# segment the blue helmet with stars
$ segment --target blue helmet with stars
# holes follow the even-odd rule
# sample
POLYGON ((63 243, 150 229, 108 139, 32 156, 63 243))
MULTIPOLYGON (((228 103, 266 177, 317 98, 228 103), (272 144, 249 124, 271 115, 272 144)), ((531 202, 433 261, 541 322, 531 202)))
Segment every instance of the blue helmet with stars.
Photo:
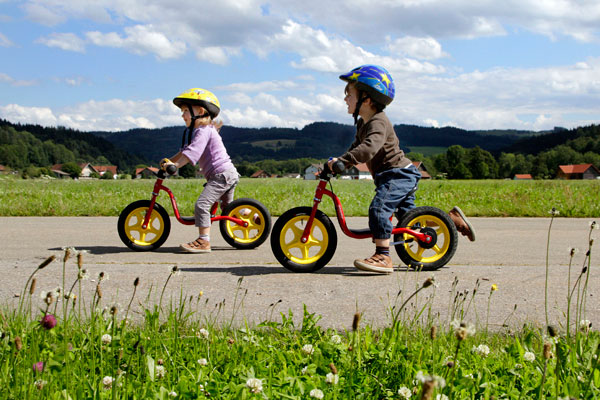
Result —
POLYGON ((366 91, 372 99, 382 104, 387 106, 393 101, 395 93, 395 87, 392 77, 386 69, 380 66, 374 65, 362 65, 345 74, 340 75, 339 78, 344 81, 356 84, 357 89, 366 91))

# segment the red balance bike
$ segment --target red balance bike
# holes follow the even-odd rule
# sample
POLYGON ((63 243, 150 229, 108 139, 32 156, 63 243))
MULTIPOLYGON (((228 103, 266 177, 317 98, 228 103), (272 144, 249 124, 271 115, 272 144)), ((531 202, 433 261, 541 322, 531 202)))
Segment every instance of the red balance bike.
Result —
MULTIPOLYGON (((159 169, 150 200, 138 200, 128 205, 120 214, 118 221, 118 232, 121 239, 126 246, 135 251, 150 251, 158 248, 167 240, 171 227, 171 223, 167 210, 155 201, 161 190, 168 194, 173 208, 175 217, 183 225, 195 225, 194 217, 182 217, 179 212, 175 198, 171 190, 162 183, 168 175, 172 175, 178 170, 174 165, 170 165, 165 172, 159 169)), ((211 222, 219 221, 220 233, 228 244, 238 249, 250 249, 255 248, 264 243, 268 236, 271 228, 271 217, 266 207, 258 201, 250 198, 241 198, 233 201, 222 211, 221 215, 216 215, 218 203, 214 204, 211 210, 211 222)))
MULTIPOLYGON (((333 192, 330 181, 333 174, 326 162, 320 174, 312 207, 296 207, 285 212, 276 220, 271 235, 271 248, 277 260, 286 268, 295 272, 314 272, 325 266, 331 259, 336 251, 337 243, 336 229, 330 218, 318 209, 324 195, 331 197, 334 203, 338 222, 344 234, 352 238, 359 239, 373 238, 369 229, 351 229, 347 226, 340 199, 333 192), (329 181, 331 190, 326 188, 329 181)), ((456 227, 446 212, 434 207, 423 206, 417 207, 402 215, 392 231, 393 239, 392 245, 403 262, 409 267, 424 270, 435 270, 448 263, 456 251, 458 238, 456 227)), ((339 161, 332 166, 336 174, 344 170, 344 163, 339 161)))

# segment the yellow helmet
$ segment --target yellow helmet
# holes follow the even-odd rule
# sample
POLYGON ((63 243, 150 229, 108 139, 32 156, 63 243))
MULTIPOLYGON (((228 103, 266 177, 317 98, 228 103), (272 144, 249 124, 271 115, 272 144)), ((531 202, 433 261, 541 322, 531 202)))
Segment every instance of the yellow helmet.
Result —
POLYGON ((180 94, 172 100, 176 106, 180 107, 185 104, 192 105, 198 105, 207 110, 212 119, 216 118, 220 111, 220 104, 218 98, 210 91, 200 88, 191 88, 180 94))

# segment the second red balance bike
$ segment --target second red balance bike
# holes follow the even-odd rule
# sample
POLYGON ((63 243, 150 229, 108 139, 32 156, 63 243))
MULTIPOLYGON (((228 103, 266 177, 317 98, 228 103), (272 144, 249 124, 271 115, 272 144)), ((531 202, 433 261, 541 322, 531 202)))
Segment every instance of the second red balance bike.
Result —
MULTIPOLYGON (((161 169, 155 174, 157 178, 150 200, 138 200, 126 206, 120 214, 118 221, 118 232, 121 239, 126 246, 135 251, 149 251, 157 249, 167 240, 171 228, 171 224, 168 212, 156 200, 161 190, 168 194, 173 208, 175 217, 183 225, 195 225, 194 217, 182 217, 179 212, 175 198, 172 192, 163 182, 167 175, 173 175, 178 169, 172 164, 166 171, 161 169)), ((248 198, 241 198, 233 201, 222 211, 221 215, 216 215, 218 203, 214 204, 211 210, 211 222, 219 222, 220 231, 225 241, 230 245, 238 249, 251 249, 259 246, 267 240, 271 227, 271 215, 265 206, 257 200, 248 198)))
MULTIPOLYGON (((373 238, 369 229, 351 229, 347 226, 340 199, 333 193, 333 188, 327 190, 327 184, 334 174, 325 163, 320 175, 312 207, 297 207, 284 212, 276 221, 271 232, 271 248, 276 259, 286 268, 295 272, 314 272, 324 267, 331 259, 336 251, 337 243, 336 229, 330 218, 318 208, 324 195, 332 198, 335 208, 338 222, 344 234, 352 238, 360 239, 373 238)), ((458 238, 456 227, 446 212, 434 207, 423 206, 412 209, 401 216, 392 231, 393 239, 392 245, 400 258, 408 267, 425 270, 436 270, 448 263, 456 251, 458 238)), ((339 161, 333 164, 334 173, 341 173, 344 169, 344 163, 339 161)))

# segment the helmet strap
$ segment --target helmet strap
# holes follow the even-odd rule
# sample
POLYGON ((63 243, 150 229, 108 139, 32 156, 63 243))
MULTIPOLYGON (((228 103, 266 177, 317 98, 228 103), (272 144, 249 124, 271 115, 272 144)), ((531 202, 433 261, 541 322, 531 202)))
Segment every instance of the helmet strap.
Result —
POLYGON ((202 119, 210 116, 210 114, 205 110, 203 114, 199 115, 195 115, 191 104, 187 104, 188 109, 191 117, 190 123, 184 130, 182 138, 182 148, 191 143, 192 137, 193 132, 195 127, 195 123, 197 119, 202 119), (186 141, 186 132, 187 134, 187 144, 186 141))
POLYGON ((354 125, 357 125, 357 122, 359 114, 360 108, 361 108, 364 101, 365 99, 366 101, 367 96, 364 91, 359 91, 358 94, 359 98, 356 104, 355 109, 352 115, 353 115, 354 121, 354 125))

